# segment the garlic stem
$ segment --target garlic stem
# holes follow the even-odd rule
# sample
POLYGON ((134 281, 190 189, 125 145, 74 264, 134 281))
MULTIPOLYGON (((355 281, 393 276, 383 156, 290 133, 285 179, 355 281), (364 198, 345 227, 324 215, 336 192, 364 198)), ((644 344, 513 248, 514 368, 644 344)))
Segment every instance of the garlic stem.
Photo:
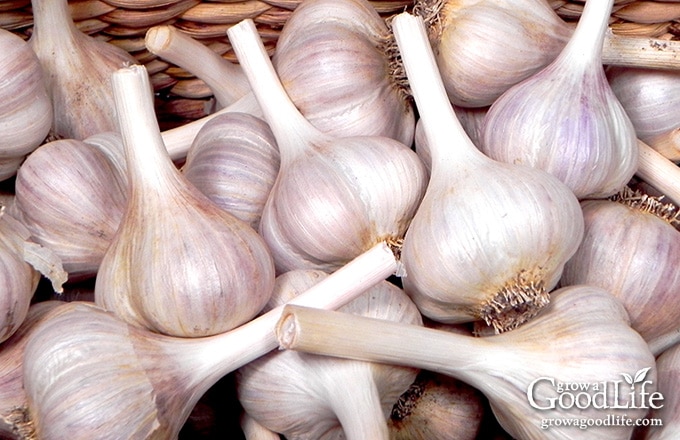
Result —
POLYGON ((588 0, 585 4, 583 12, 569 41, 563 50, 573 61, 585 67, 594 60, 601 60, 604 40, 609 21, 614 0, 588 0))
POLYGON ((401 53, 407 53, 409 57, 401 57, 410 83, 419 85, 411 88, 412 93, 418 109, 430 152, 432 173, 448 174, 451 170, 459 167, 474 157, 483 157, 483 155, 472 142, 455 114, 454 109, 447 97, 446 90, 435 60, 430 51, 421 51, 420 47, 429 47, 430 43, 420 18, 415 16, 407 16, 403 14, 398 18, 403 21, 403 26, 393 28, 394 35, 399 44, 401 53), (456 141, 452 146, 452 140, 456 141))
MULTIPOLYGON (((182 338, 167 338, 185 347, 172 351, 177 358, 177 363, 188 363, 186 371, 191 371, 195 382, 192 386, 199 387, 207 382, 214 383, 225 375, 235 370, 269 352, 279 345, 273 330, 281 316, 284 306, 279 306, 231 331, 217 335, 200 339, 193 339, 188 343, 184 343, 182 338), (191 355, 185 354, 191 349, 191 355)), ((386 243, 382 242, 377 244, 287 303, 315 308, 332 309, 340 307, 361 294, 369 288, 398 271, 399 263, 390 247, 386 243)))
MULTIPOLYGON (((484 378, 483 368, 479 368, 476 356, 470 354, 483 349, 487 342, 482 338, 474 338, 430 328, 336 312, 309 308, 290 304, 285 306, 276 328, 279 343, 281 348, 358 360, 419 368, 455 377, 469 383, 477 383, 484 378)), ((488 350, 490 356, 494 350, 488 350)))
POLYGON ((364 368, 359 375, 354 369, 347 376, 347 380, 351 380, 352 386, 348 386, 342 381, 329 381, 327 386, 333 386, 329 393, 331 400, 330 404, 339 421, 347 440, 380 439, 389 440, 388 426, 385 420, 385 416, 382 412, 382 405, 378 389, 372 372, 364 368))
POLYGON ((678 329, 660 336, 655 339, 649 341, 648 343, 650 350, 654 356, 658 356, 668 349, 680 343, 680 327, 678 329))
POLYGON ((75 42, 81 35, 74 22, 70 12, 68 1, 40 0, 33 0, 31 4, 34 22, 33 31, 31 38, 35 45, 41 36, 41 30, 53 29, 56 22, 60 25, 59 34, 63 39, 53 38, 49 35, 42 39, 39 44, 54 49, 63 45, 68 39, 72 40, 72 44, 76 44, 75 42))
POLYGON ((167 180, 166 175, 174 175, 167 170, 174 166, 168 155, 155 114, 155 110, 151 84, 147 70, 143 65, 132 65, 121 69, 112 74, 112 81, 113 91, 116 108, 120 110, 117 114, 125 151, 127 167, 131 179, 128 183, 130 188, 148 186, 164 185, 167 180))
POLYGON ((221 107, 227 107, 250 91, 250 87, 246 77, 239 66, 230 62, 204 44, 187 35, 171 25, 161 25, 150 28, 147 32, 145 38, 145 45, 150 52, 188 71, 206 83, 212 91, 221 107))
POLYGON ((676 205, 680 205, 680 167, 643 142, 638 140, 639 153, 638 168, 636 174, 643 180, 656 188, 672 200, 676 205))
POLYGON ((664 70, 673 70, 680 69, 680 41, 638 37, 622 36, 608 30, 604 39, 602 51, 602 60, 604 65, 612 65, 626 67, 643 67, 664 70))
POLYGON ((240 425, 246 440, 280 440, 279 434, 269 430, 263 426, 248 414, 244 412, 241 416, 240 421, 240 425))
POLYGON ((252 19, 246 19, 229 28, 227 32, 231 43, 241 65, 251 85, 252 90, 261 106, 265 119, 269 124, 276 139, 281 153, 281 168, 285 167, 299 155, 307 149, 308 145, 326 141, 328 137, 313 126, 301 113, 290 99, 280 81, 268 55, 252 19))

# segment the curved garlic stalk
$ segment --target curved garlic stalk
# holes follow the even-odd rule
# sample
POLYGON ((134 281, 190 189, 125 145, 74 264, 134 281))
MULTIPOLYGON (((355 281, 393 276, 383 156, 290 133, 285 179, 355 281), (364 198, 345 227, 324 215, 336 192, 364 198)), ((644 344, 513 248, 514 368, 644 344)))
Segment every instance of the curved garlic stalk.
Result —
POLYGON ((640 140, 638 140, 639 166, 635 174, 641 179, 672 200, 676 205, 680 205, 680 169, 677 164, 669 160, 660 153, 640 140))
POLYGON ((615 426, 591 426, 582 430, 574 426, 555 425, 544 428, 546 419, 561 418, 575 419, 616 417, 621 412, 613 406, 624 406, 627 418, 644 417, 650 408, 663 404, 656 389, 655 360, 644 340, 630 327, 626 311, 618 300, 600 288, 584 285, 563 288, 554 292, 552 301, 536 318, 515 330, 483 338, 476 338, 439 330, 356 316, 345 313, 287 306, 277 327, 277 334, 282 348, 353 359, 416 367, 448 375, 463 381, 478 389, 486 396, 499 423, 513 438, 530 439, 562 439, 571 438, 594 439, 629 438, 634 427, 622 424, 615 426), (579 398, 579 406, 573 405, 576 393, 561 386, 574 383, 583 384, 588 387, 579 398))
POLYGON ((65 269, 69 274, 70 281, 91 277, 95 275, 121 221, 127 200, 125 176, 101 150, 88 143, 92 137, 84 140, 66 139, 53 141, 42 145, 29 156, 18 171, 15 183, 15 198, 11 210, 32 234, 36 241, 53 250, 60 258, 65 269))
POLYGON ((245 113, 230 112, 218 116, 206 123, 198 133, 187 155, 186 161, 181 169, 186 178, 221 208, 247 223, 255 229, 258 228, 263 209, 279 170, 280 159, 276 141, 268 125, 260 119, 245 113))
POLYGON ((635 128, 638 138, 660 152, 666 157, 674 161, 680 161, 680 97, 680 72, 676 71, 636 68, 609 68, 607 72, 607 77, 612 90, 630 118, 635 128))
MULTIPOLYGON (((90 303, 70 302, 61 307, 36 329, 27 345, 24 358, 24 381, 28 402, 24 412, 29 415, 37 438, 88 440, 96 438, 128 439, 135 438, 175 438, 200 397, 222 377, 276 348, 277 342, 273 329, 281 314, 282 307, 278 307, 229 332, 205 338, 182 338, 166 336, 125 323, 115 316, 90 303)), ((336 308, 356 297, 398 270, 398 263, 391 249, 380 243, 295 298, 294 303, 323 308, 336 308)))
POLYGON ((548 293, 558 281, 564 264, 576 250, 583 234, 583 220, 580 207, 572 192, 557 179, 540 170, 524 166, 493 161, 476 149, 460 124, 445 93, 427 37, 422 20, 416 16, 401 14, 394 18, 392 24, 427 139, 432 160, 432 172, 427 192, 404 238, 402 254, 406 275, 403 279, 405 291, 410 294, 424 315, 434 320, 447 323, 468 322, 483 319, 499 331, 507 330, 522 324, 549 301, 548 293))
POLYGON ((332 271, 377 242, 387 240, 399 240, 403 235, 420 201, 426 185, 426 171, 422 162, 410 148, 393 139, 380 136, 358 136, 343 138, 335 138, 318 130, 303 117, 286 94, 266 53, 252 20, 245 20, 228 29, 230 40, 277 141, 281 159, 280 170, 263 212, 259 230, 272 251, 278 273, 299 268, 312 268, 332 271))
POLYGON ((15 333, 26 317, 31 301, 36 290, 42 274, 52 282, 52 287, 55 292, 61 292, 63 284, 66 280, 67 275, 64 271, 59 260, 50 249, 44 247, 33 241, 30 233, 20 222, 15 219, 3 207, 0 211, 0 284, 3 288, 0 298, 0 342, 5 341, 15 333))
POLYGON ((586 200, 581 203, 585 220, 585 236, 578 250, 565 266, 561 281, 562 285, 587 284, 600 287, 612 293, 624 304, 631 319, 631 325, 645 340, 649 342, 680 329, 680 305, 677 301, 680 294, 680 274, 675 270, 680 259, 680 232, 676 228, 680 221, 680 215, 672 204, 663 204, 659 199, 626 189, 609 200, 586 200))
POLYGON ((39 60, 29 45, 23 39, 6 29, 0 29, 0 49, 3 55, 0 65, 0 79, 2 87, 0 114, 0 180, 4 180, 12 176, 19 166, 24 157, 40 145, 45 139, 52 125, 53 115, 51 101, 47 91, 44 72, 39 60))
POLYGON ((245 440, 280 440, 280 435, 264 427, 246 413, 244 412, 241 416, 240 424, 245 438, 245 440))
MULTIPOLYGON (((341 360, 287 351, 270 353, 240 368, 236 379, 238 399, 247 413, 266 428, 284 435, 288 439, 389 439, 387 417, 398 398, 416 378, 417 370, 356 361, 341 360)), ((339 309, 347 313, 422 326, 422 319, 418 310, 402 290, 389 282, 383 281, 339 309)), ((315 284, 326 275, 323 271, 299 270, 280 275, 269 307, 286 304, 297 292, 302 292, 315 284)))
POLYGON ((378 14, 371 3, 365 0, 307 0, 297 6, 282 28, 272 61, 286 91, 299 110, 316 128, 334 137, 363 136, 387 136, 408 145, 412 145, 415 126, 415 116, 399 75, 398 63, 389 47, 391 43, 390 33, 384 19, 378 14))
POLYGON ((680 437, 680 395, 679 391, 680 381, 680 345, 676 345, 667 349, 657 357, 656 365, 658 378, 658 388, 664 397, 663 407, 658 409, 653 409, 647 417, 657 424, 640 430, 644 434, 634 437, 640 440, 672 440, 680 437))
POLYGON ((483 397, 479 391, 468 385, 449 376, 422 370, 416 380, 406 392, 402 394, 393 409, 389 420, 390 440, 415 440, 444 439, 473 440, 477 438, 481 423, 484 410, 483 405, 483 397))
POLYGON ((28 341, 30 333, 52 309, 66 303, 59 301, 45 301, 35 303, 29 308, 25 318, 14 334, 8 339, 2 343, 0 353, 0 438, 19 439, 29 438, 24 430, 27 421, 25 413, 20 409, 26 406, 26 396, 23 386, 23 378, 22 369, 25 347, 28 341))
POLYGON ((608 84, 601 61, 602 44, 613 1, 589 0, 569 43, 549 66, 506 91, 492 105, 486 115, 480 149, 493 159, 510 163, 521 163, 542 169, 556 176, 571 188, 579 199, 607 197, 619 191, 636 172, 638 156, 634 126, 608 84))
POLYGON ((118 314, 123 320, 167 334, 179 336, 204 336, 223 332, 244 323, 257 314, 268 300, 274 283, 274 264, 263 239, 247 224, 221 209, 187 181, 169 158, 156 121, 148 73, 143 66, 133 65, 114 72, 112 79, 114 95, 125 152, 128 175, 128 196, 125 214, 100 265, 96 278, 95 295, 97 304, 118 314))
MULTIPOLYGON (((247 79, 239 67, 224 58, 204 44, 187 35, 171 25, 160 25, 149 28, 145 36, 145 46, 153 54, 188 71, 206 83, 213 93, 220 108, 229 106, 243 96, 250 92, 250 87, 247 79)), ((256 107, 253 111, 257 111, 256 107)))
POLYGON ((46 74, 47 87, 51 97, 54 114, 52 134, 58 138, 81 139, 102 132, 113 131, 117 129, 110 78, 112 72, 126 64, 136 64, 135 58, 126 51, 112 44, 98 40, 80 31, 75 25, 69 11, 67 0, 31 0, 34 23, 33 30, 29 43, 37 55, 46 74))

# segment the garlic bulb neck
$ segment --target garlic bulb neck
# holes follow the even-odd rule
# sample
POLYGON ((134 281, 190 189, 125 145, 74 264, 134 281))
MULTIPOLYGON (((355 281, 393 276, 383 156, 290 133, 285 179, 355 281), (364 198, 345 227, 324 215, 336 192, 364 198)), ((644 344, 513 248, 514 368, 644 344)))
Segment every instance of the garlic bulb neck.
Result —
POLYGON ((115 131, 117 127, 110 81, 111 73, 124 65, 137 63, 134 57, 124 49, 85 34, 78 29, 69 13, 67 0, 32 0, 32 7, 34 22, 33 33, 29 41, 40 61, 46 73, 47 83, 52 100, 54 115, 52 134, 58 138, 65 138, 81 140, 89 136, 108 131, 115 131))
POLYGON ((586 68, 594 59, 602 60, 603 45, 611 13, 614 0, 601 0, 595 1, 587 0, 584 9, 574 31, 566 45, 562 51, 569 60, 570 66, 581 62, 586 68))

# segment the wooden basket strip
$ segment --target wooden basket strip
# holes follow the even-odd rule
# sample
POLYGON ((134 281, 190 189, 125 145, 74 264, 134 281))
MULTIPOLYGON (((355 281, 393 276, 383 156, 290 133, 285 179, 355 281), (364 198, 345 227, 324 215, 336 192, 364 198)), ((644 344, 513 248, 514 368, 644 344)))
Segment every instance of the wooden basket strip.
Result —
POLYGON ((155 8, 169 7, 181 1, 182 0, 102 0, 115 7, 121 8, 132 9, 139 9, 143 10, 155 8))
POLYGON ((71 15, 76 22, 98 17, 110 13, 117 8, 100 0, 78 0, 80 1, 69 2, 69 9, 71 15))
POLYGON ((646 1, 637 1, 621 8, 614 12, 613 15, 626 21, 639 23, 654 24, 673 21, 680 18, 680 3, 675 3, 652 1, 644 0, 646 1))
POLYGON ((180 15, 181 20, 212 24, 235 23, 248 18, 254 19, 272 8, 270 4, 257 0, 234 3, 217 3, 203 2, 189 9, 180 15))
POLYGON ((176 18, 188 10, 202 2, 199 0, 181 0, 175 4, 165 7, 142 10, 138 10, 119 8, 101 17, 102 20, 120 26, 128 26, 134 28, 150 27, 169 20, 176 18))

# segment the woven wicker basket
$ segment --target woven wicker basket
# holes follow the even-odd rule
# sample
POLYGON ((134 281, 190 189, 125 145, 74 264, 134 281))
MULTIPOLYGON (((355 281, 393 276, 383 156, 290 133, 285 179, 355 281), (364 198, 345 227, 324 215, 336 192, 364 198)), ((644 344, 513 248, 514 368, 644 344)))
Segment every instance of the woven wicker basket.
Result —
MULTIPOLYGON (((166 127, 176 125, 205 116, 206 102, 212 95, 211 90, 201 81, 185 70, 159 59, 144 47, 144 35, 150 27, 161 24, 171 24, 202 42, 229 60, 236 61, 226 36, 226 28, 243 19, 251 18, 255 21, 265 45, 273 52, 280 31, 293 10, 303 0, 215 0, 211 1, 191 0, 69 0, 72 14, 78 28, 87 33, 122 47, 147 66, 158 94, 157 111, 159 119, 166 127)), ((680 2, 665 2, 653 0, 620 0, 615 2, 611 25, 614 31, 621 34, 669 39, 680 39, 680 2)), ((26 39, 32 34, 32 17, 30 0, 2 0, 0 4, 0 27, 10 30, 26 39)), ((551 6, 566 20, 577 20, 583 8, 583 0, 550 0, 551 6)), ((412 7, 413 0, 370 1, 377 11, 385 17, 412 7)))

